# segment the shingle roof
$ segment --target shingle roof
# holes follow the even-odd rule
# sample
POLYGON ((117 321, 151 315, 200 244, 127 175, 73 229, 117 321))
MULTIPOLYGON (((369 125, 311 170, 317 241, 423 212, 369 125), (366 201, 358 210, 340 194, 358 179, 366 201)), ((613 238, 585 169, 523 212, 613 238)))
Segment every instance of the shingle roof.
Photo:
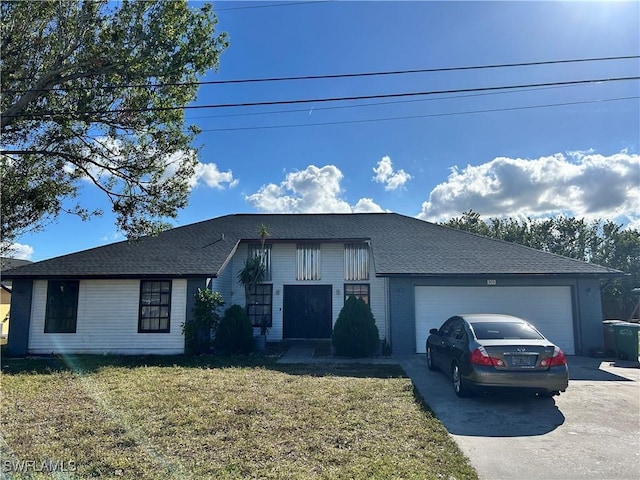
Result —
POLYGON ((607 276, 621 273, 615 270, 509 243, 445 227, 414 218, 392 213, 369 214, 238 214, 225 216, 168 230, 154 237, 145 237, 136 242, 120 242, 23 266, 6 273, 6 278, 94 277, 189 276, 214 276, 220 274, 241 241, 260 241, 258 227, 264 223, 269 233, 269 242, 290 241, 335 241, 370 240, 374 268, 377 275, 474 275, 478 274, 535 275, 586 275, 607 276))
POLYGON ((17 259, 4 257, 0 257, 0 287, 11 294, 11 281, 5 279, 5 272, 14 268, 31 263, 29 260, 17 259))
POLYGON ((27 260, 19 259, 4 257, 0 257, 0 272, 15 268, 24 265, 28 264, 33 262, 27 260))

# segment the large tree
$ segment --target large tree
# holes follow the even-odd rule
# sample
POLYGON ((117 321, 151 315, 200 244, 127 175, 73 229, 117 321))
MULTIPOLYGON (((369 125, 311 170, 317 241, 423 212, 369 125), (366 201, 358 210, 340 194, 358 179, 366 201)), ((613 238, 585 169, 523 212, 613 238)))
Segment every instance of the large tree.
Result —
POLYGON ((632 228, 623 229, 621 225, 609 220, 595 220, 590 222, 572 217, 559 216, 551 219, 537 219, 491 218, 485 221, 477 211, 469 210, 461 215, 443 223, 447 226, 515 243, 620 270, 628 274, 625 278, 607 281, 602 284, 603 314, 609 318, 628 318, 638 302, 638 295, 631 291, 636 287, 640 287, 640 231, 632 228))
POLYGON ((75 199, 81 186, 89 181, 106 194, 114 211, 118 228, 129 237, 154 233, 187 204, 190 178, 197 163, 197 153, 192 144, 198 129, 185 123, 183 107, 196 99, 199 78, 207 71, 218 66, 220 54, 228 46, 226 34, 215 32, 217 20, 210 4, 191 8, 185 0, 112 2, 79 0, 58 0, 49 2, 5 1, 1 3, 1 54, 0 58, 2 150, 0 154, 2 243, 4 249, 23 233, 39 229, 62 212, 70 212, 86 218, 102 212, 89 210, 75 199))

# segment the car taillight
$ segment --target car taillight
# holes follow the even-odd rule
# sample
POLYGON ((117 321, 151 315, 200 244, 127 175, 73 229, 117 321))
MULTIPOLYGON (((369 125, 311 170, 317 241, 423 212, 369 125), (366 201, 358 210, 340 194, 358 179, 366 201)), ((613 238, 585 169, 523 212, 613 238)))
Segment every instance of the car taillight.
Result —
POLYGON ((549 366, 557 366, 566 365, 566 358, 564 354, 560 348, 556 347, 554 347, 554 352, 552 357, 550 360, 549 366))
POLYGON ((504 362, 500 359, 494 358, 489 356, 484 347, 480 346, 472 351, 470 355, 470 362, 477 365, 496 366, 504 366, 504 362))

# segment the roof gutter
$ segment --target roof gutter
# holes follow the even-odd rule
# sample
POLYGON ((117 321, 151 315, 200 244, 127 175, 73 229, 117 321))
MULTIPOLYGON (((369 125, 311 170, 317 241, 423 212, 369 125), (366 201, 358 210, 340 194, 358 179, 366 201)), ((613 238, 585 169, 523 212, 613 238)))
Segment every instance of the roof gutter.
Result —
POLYGON ((103 280, 114 279, 172 279, 205 278, 217 278, 218 274, 190 273, 177 274, 175 273, 150 273, 148 274, 91 274, 69 275, 30 275, 26 274, 20 275, 3 275, 3 279, 14 280, 33 280, 64 279, 72 279, 76 280, 87 279, 103 280))
POLYGON ((551 273, 529 273, 525 272, 521 273, 479 273, 475 272, 459 273, 394 273, 376 272, 376 277, 403 278, 409 277, 432 278, 443 278, 441 277, 452 278, 473 277, 480 278, 495 277, 499 278, 512 277, 550 277, 573 278, 577 277, 584 278, 597 278, 606 279, 614 277, 622 277, 628 275, 620 271, 611 271, 613 272, 573 273, 569 272, 551 273))

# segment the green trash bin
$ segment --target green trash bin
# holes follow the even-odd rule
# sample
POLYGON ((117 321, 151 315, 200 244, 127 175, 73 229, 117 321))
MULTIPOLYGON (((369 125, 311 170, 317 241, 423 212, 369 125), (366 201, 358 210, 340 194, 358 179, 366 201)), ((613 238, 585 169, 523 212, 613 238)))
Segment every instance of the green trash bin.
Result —
POLYGON ((628 360, 639 361, 640 339, 640 324, 624 322, 613 324, 613 326, 615 333, 615 337, 617 357, 624 360, 628 360))
POLYGON ((606 357, 616 357, 616 349, 615 332, 614 325, 618 323, 623 323, 623 320, 603 320, 604 353, 606 357))

